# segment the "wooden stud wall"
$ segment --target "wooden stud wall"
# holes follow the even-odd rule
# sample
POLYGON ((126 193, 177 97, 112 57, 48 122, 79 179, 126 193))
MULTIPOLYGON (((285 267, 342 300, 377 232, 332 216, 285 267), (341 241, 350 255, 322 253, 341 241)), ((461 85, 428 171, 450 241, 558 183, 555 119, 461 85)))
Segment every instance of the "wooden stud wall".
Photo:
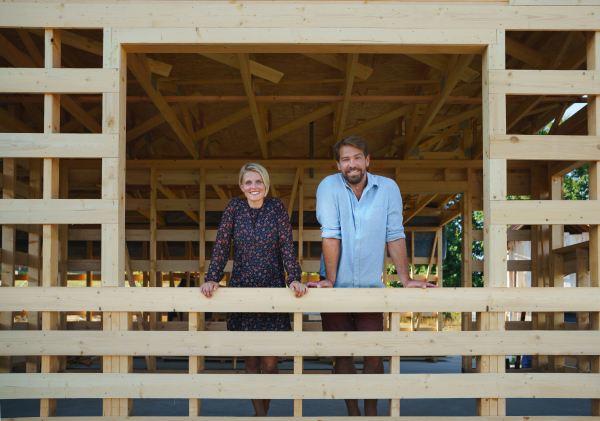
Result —
MULTIPOLYGON (((14 312, 28 310, 30 332, 6 331, 0 338, 0 397, 18 399, 41 397, 40 417, 56 416, 56 398, 103 398, 103 419, 120 419, 132 415, 132 398, 189 398, 189 420, 201 415, 201 398, 294 398, 294 418, 302 417, 302 398, 390 398, 390 416, 400 416, 400 398, 477 398, 477 419, 506 420, 506 397, 591 398, 592 417, 600 416, 599 309, 597 290, 600 285, 600 240, 597 202, 600 198, 600 161, 590 161, 590 201, 576 211, 568 208, 574 204, 543 202, 540 179, 548 179, 550 199, 561 199, 561 173, 549 170, 546 177, 535 163, 520 166, 530 175, 524 190, 532 195, 530 203, 514 204, 505 200, 515 189, 508 169, 518 150, 533 159, 558 159, 565 137, 549 136, 549 149, 532 137, 507 135, 506 101, 509 94, 588 94, 588 137, 577 140, 581 155, 571 147, 566 158, 581 161, 599 158, 593 146, 600 135, 600 107, 597 102, 600 61, 600 32, 588 33, 587 52, 588 70, 506 71, 505 29, 447 30, 443 36, 430 30, 402 31, 404 43, 422 42, 467 46, 448 73, 456 84, 475 53, 483 52, 483 183, 474 180, 481 163, 440 163, 441 175, 433 182, 425 162, 374 163, 373 169, 396 179, 403 192, 425 195, 415 203, 424 209, 433 194, 463 194, 459 209, 437 212, 441 226, 459 215, 463 215, 463 288, 434 290, 382 290, 359 296, 356 291, 336 289, 310 292, 303 300, 294 300, 288 291, 257 290, 246 291, 224 288, 210 301, 203 300, 197 288, 204 281, 206 241, 215 233, 206 229, 206 211, 222 209, 227 194, 218 185, 235 183, 235 162, 132 162, 130 176, 150 186, 150 199, 131 198, 131 209, 148 213, 151 226, 137 234, 149 243, 149 257, 142 262, 132 260, 128 273, 142 266, 149 274, 148 288, 124 290, 126 245, 125 212, 126 75, 128 63, 139 80, 149 81, 148 61, 140 50, 128 58, 122 42, 142 42, 159 52, 169 43, 187 42, 199 35, 205 43, 231 43, 247 32, 249 43, 265 39, 261 32, 207 27, 193 30, 184 26, 181 30, 149 28, 104 28, 103 68, 86 73, 61 70, 61 29, 45 29, 45 69, 30 68, 23 72, 0 70, 0 80, 14 81, 13 92, 44 92, 44 135, 23 135, 3 149, 2 250, 2 286, 14 286, 15 237, 18 224, 30 224, 29 271, 30 288, 42 277, 41 287, 20 291, 8 287, 0 297, 0 329, 11 330, 14 312), (240 354, 238 333, 207 331, 203 312, 230 311, 234 307, 239 311, 285 311, 294 313, 294 332, 255 334, 244 336, 244 354, 264 352, 265 347, 294 358, 294 374, 276 376, 227 376, 205 373, 204 356, 240 354), (319 311, 382 311, 390 313, 390 331, 363 337, 350 333, 333 334, 303 330, 302 312, 319 311), (346 379, 303 373, 303 356, 342 353, 390 356, 390 374, 346 379), (61 93, 102 92, 102 124, 75 149, 70 136, 60 134, 61 93), (200 245, 199 261, 163 263, 158 243, 174 233, 157 229, 162 209, 180 209, 197 218, 199 228, 192 233, 200 245), (70 260, 66 254, 68 239, 79 235, 98 236, 102 242, 101 288, 65 289, 70 260), (507 221, 531 223, 532 260, 527 264, 532 273, 532 285, 555 287, 518 291, 503 288, 507 271, 517 267, 506 259, 507 221), (400 375, 400 356, 421 355, 424 349, 434 354, 455 352, 466 357, 463 366, 477 355, 477 375, 400 375), (101 158, 101 199, 70 200, 68 194, 70 171, 66 166, 60 174, 59 158, 101 158), (566 260, 560 252, 564 225, 572 222, 590 223, 589 253, 578 251, 578 287, 560 291, 566 260), (485 290, 472 289, 472 272, 479 267, 470 259, 473 240, 471 217, 478 196, 483 196, 485 257, 483 263, 485 290), (503 354, 539 353, 554 354, 549 367, 553 374, 505 374, 503 354), (189 355, 189 374, 133 374, 133 350, 136 355, 148 355, 148 371, 156 371, 156 355, 189 355), (71 311, 102 311, 102 332, 70 332, 60 329, 59 314, 71 311), (76 352, 83 355, 103 355, 103 375, 61 373, 58 356, 76 352), (438 312, 437 332, 401 333, 400 317, 406 312, 438 312), (163 274, 179 266, 199 274, 196 287, 161 290, 163 274), (471 332, 470 320, 463 319, 463 332, 443 332, 440 311, 477 312, 477 332, 471 332), (505 311, 536 311, 534 332, 505 332, 505 311), (174 309, 190 313, 185 332, 157 332, 159 314, 174 309), (27 200, 17 199, 17 158, 30 157, 31 182, 27 200), (563 312, 575 309, 590 313, 590 331, 565 332, 563 312), (169 177, 192 180, 200 185, 197 200, 169 193, 169 177), (564 373, 564 355, 580 355, 588 352, 591 373, 564 373), (131 333, 133 311, 150 311, 149 331, 131 333), (101 223, 100 233, 59 230, 59 223, 101 223), (29 356, 25 375, 11 373, 11 353, 29 356), (43 223, 43 257, 40 265, 39 229, 33 224, 43 223), (206 184, 214 186, 221 199, 207 199, 206 184), (399 168, 426 170, 416 178, 399 168), (46 154, 30 152, 30 145, 43 145, 46 154), (589 288, 585 282, 585 258, 589 259, 589 288), (41 332, 36 332, 37 311, 42 313, 41 332), (168 200, 158 199, 157 190, 167 194, 168 200), (41 374, 37 373, 37 357, 41 357, 41 374), (547 318, 551 329, 542 331, 547 318)), ((314 235, 304 228, 303 210, 312 210, 311 198, 319 180, 333 170, 330 162, 272 162, 274 186, 292 185, 287 212, 301 211, 297 236, 300 264, 312 265, 302 248, 314 235), (315 168, 316 178, 307 179, 304 168, 315 168)), ((269 133, 265 129, 265 111, 252 84, 253 62, 246 51, 236 51, 235 61, 251 106, 242 114, 253 117, 263 158, 268 158, 269 133)), ((355 78, 360 71, 357 49, 346 57, 343 94, 336 108, 334 140, 348 133, 343 130, 355 78)), ((142 86, 161 105, 161 113, 195 156, 190 127, 184 127, 149 82, 142 86)), ((64 22, 81 16, 81 5, 68 3, 59 17, 50 9, 43 23, 35 16, 28 17, 30 25, 64 22)), ((324 39, 344 43, 350 33, 301 29, 305 43, 324 39)), ((441 91, 421 124, 411 134, 415 146, 431 122, 432 112, 450 94, 450 88, 441 91)), ((437 237, 429 261, 427 280, 437 251, 437 283, 443 285, 441 227, 433 227, 437 237)), ((578 29, 597 29, 586 11, 597 10, 584 5, 579 14, 559 5, 558 12, 579 20, 578 29)), ((24 4, 6 3, 0 26, 24 19, 24 4)), ((88 2, 83 26, 102 24, 107 9, 88 2)), ((525 10, 516 5, 519 14, 507 14, 498 8, 498 22, 511 18, 514 25, 523 25, 525 10)), ((388 28, 367 37, 393 46, 399 41, 388 28)), ((298 40, 287 31, 275 28, 270 37, 288 42, 298 40)), ((111 15, 113 20, 136 26, 147 17, 132 22, 125 13, 111 15)), ((227 21, 232 5, 215 6, 222 21, 227 21)), ((418 114, 419 106, 410 106, 396 115, 418 114)), ((465 148, 470 144, 470 128, 465 131, 465 148)), ((129 12, 132 5, 117 5, 120 11, 129 12)), ((357 38, 368 36, 359 29, 357 38)), ((535 363, 543 368, 542 356, 535 363)), ((583 421, 591 417, 569 417, 583 421)))

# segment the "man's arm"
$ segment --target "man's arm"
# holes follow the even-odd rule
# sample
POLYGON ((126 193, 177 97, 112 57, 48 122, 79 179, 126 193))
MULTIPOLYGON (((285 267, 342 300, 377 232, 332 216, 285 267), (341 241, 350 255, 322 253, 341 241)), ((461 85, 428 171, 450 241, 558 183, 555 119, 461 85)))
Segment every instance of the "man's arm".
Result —
POLYGON ((337 275, 341 245, 341 240, 336 238, 322 238, 323 259, 325 267, 326 277, 325 279, 318 282, 310 282, 306 284, 309 287, 323 288, 324 287, 329 288, 334 287, 337 275))
POLYGON ((417 288, 438 287, 437 285, 426 282, 411 279, 409 273, 408 267, 406 245, 405 238, 401 238, 393 241, 387 242, 389 255, 390 255, 397 271, 400 281, 405 288, 417 288))

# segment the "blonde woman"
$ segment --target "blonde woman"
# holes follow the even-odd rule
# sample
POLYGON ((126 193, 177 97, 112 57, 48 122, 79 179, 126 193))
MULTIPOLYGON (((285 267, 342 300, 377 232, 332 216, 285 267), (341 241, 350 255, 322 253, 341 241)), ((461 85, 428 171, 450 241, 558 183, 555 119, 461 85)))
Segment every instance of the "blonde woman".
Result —
MULTIPOLYGON (((268 192, 270 183, 268 174, 265 168, 255 163, 250 163, 243 166, 239 173, 239 185, 246 198, 233 198, 225 208, 219 228, 211 261, 206 278, 206 282, 201 288, 202 293, 210 299, 219 286, 218 282, 223 278, 223 270, 228 260, 232 239, 235 244, 234 262, 230 287, 284 288, 287 284, 299 299, 306 294, 307 288, 301 281, 301 269, 295 256, 291 228, 287 211, 279 198, 265 197, 268 192), (288 276, 286 281, 284 269, 288 276)), ((228 313, 227 318, 227 329, 231 331, 282 331, 291 330, 289 313, 228 313)), ((245 356, 246 374, 278 374, 277 356, 245 356)), ((257 416, 265 416, 269 409, 271 399, 253 399, 252 402, 257 416)))

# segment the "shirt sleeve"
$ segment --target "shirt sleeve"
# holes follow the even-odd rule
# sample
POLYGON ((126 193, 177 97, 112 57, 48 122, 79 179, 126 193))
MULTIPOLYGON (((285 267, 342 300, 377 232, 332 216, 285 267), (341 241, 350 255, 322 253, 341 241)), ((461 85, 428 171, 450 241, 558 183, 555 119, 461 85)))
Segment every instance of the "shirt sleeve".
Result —
POLYGON ((297 281, 301 282, 302 278, 302 272, 298 261, 296 257, 293 242, 293 237, 291 224, 288 215, 287 211, 280 199, 275 199, 274 203, 277 210, 277 227, 279 239, 280 251, 283 260, 284 266, 288 276, 285 283, 289 286, 292 282, 297 281))
POLYGON ((217 234, 212 257, 210 263, 205 280, 207 282, 212 281, 218 283, 224 276, 223 271, 228 261, 233 234, 233 230, 235 210, 235 205, 233 200, 229 202, 229 203, 223 213, 217 234))
POLYGON ((320 183, 317 192, 316 215, 321 226, 322 238, 332 238, 341 239, 341 229, 338 204, 330 185, 330 180, 326 179, 320 183))
POLYGON ((403 215, 402 217, 403 206, 401 194, 398 186, 394 183, 390 183, 389 193, 386 233, 386 242, 394 241, 405 237, 405 234, 403 226, 403 215))

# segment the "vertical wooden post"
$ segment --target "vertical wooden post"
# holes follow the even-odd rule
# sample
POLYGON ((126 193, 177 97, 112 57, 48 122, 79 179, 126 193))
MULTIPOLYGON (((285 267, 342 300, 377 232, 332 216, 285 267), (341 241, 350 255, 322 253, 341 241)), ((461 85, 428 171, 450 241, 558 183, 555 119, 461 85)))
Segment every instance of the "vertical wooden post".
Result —
MULTIPOLYGON (((28 287, 37 287, 40 285, 41 265, 41 225, 37 224, 29 224, 28 265, 28 287)), ((30 182, 29 199, 42 199, 42 161, 39 159, 30 159, 30 182)), ((38 373, 40 369, 39 364, 41 359, 37 356, 27 356, 26 361, 26 373, 38 373)), ((28 311, 27 317, 28 325, 28 330, 39 330, 39 313, 36 311, 28 311)))
POLYGON ((303 258, 303 230, 304 216, 303 212, 304 206, 304 189, 303 185, 304 179, 304 168, 300 168, 300 173, 298 185, 299 193, 298 192, 299 198, 299 214, 298 237, 298 260, 302 270, 303 258))
MULTIPOLYGON (((564 287, 564 259, 563 254, 555 254, 551 251, 564 246, 564 225, 550 225, 550 248, 551 252, 550 259, 550 286, 560 288, 564 287)), ((552 176, 550 179, 550 195, 552 200, 563 200, 563 176, 552 176)), ((558 355, 550 355, 548 369, 552 372, 564 372, 564 356, 558 355)), ((564 330, 564 313, 558 312, 554 312, 550 318, 551 330, 564 330)))
MULTIPOLYGON (((584 248, 579 248, 575 250, 576 258, 576 287, 589 287, 589 250, 584 248)), ((587 326, 589 323, 589 312, 585 311, 583 312, 577 312, 577 330, 586 330, 587 326)), ((588 373, 589 371, 590 357, 586 355, 584 356, 579 356, 577 366, 579 373, 588 373)))
MULTIPOLYGON (((59 226, 59 254, 60 258, 59 265, 59 287, 67 287, 68 281, 67 265, 68 255, 68 224, 63 224, 59 226)), ((60 168, 59 183, 59 198, 64 199, 68 199, 68 175, 69 169, 65 167, 60 168)), ((67 316, 66 312, 59 312, 59 330, 67 330, 67 316)), ((59 371, 63 372, 66 368, 67 358, 66 356, 59 356, 59 371)))
MULTIPOLYGON (((544 261, 542 237, 542 230, 540 226, 531 225, 531 258, 532 262, 531 277, 531 287, 535 288, 538 287, 542 288, 545 286, 543 272, 543 265, 544 261)), ((540 166, 534 163, 530 170, 530 180, 531 196, 532 200, 540 200, 540 166)), ((546 323, 546 313, 532 312, 532 330, 544 330, 546 323)), ((544 367, 547 367, 547 356, 532 355, 532 370, 540 370, 544 367)))
MULTIPOLYGON (((101 278, 103 287, 125 287, 125 258, 126 254, 125 231, 125 161, 126 155, 125 148, 127 56, 121 45, 112 41, 112 28, 104 28, 103 49, 103 68, 119 70, 119 89, 117 93, 104 93, 102 104, 102 133, 118 134, 119 140, 117 158, 102 158, 102 200, 116 200, 118 204, 118 216, 117 223, 107 224, 102 224, 101 231, 101 278)), ((124 312, 103 312, 103 330, 132 330, 132 313, 124 312)), ((132 399, 103 399, 103 416, 126 416, 131 415, 132 407, 132 399)), ((103 361, 103 371, 113 373, 127 373, 132 372, 132 356, 104 356, 103 361)))
MULTIPOLYGON (((400 356, 390 356, 389 359, 389 374, 400 374, 400 356)), ((390 332, 400 332, 400 313, 394 312, 390 314, 390 332)), ((398 417, 400 414, 400 399, 390 399, 389 404, 389 415, 398 417)))
MULTIPOLYGON (((303 312, 294 312, 294 332, 301 332, 303 329, 303 312)), ((299 375, 303 374, 303 356, 294 356, 294 374, 299 375)), ((302 417, 302 399, 294 399, 294 417, 302 417)))
MULTIPOLYGON (((16 236, 16 228, 14 224, 6 224, 2 226, 2 253, 0 262, 2 263, 2 287, 14 287, 15 275, 15 258, 16 236)), ((16 198, 16 172, 17 174, 16 161, 14 158, 3 158, 3 199, 12 199, 16 198)), ((0 314, 0 330, 12 330, 14 322, 14 316, 12 311, 5 311, 0 314)), ((0 357, 0 373, 10 373, 12 370, 12 356, 0 357)))
MULTIPOLYGON (((462 242, 462 271, 461 286, 464 288, 471 288, 472 286, 472 234, 472 196, 470 190, 466 190, 463 194, 461 202, 462 242)), ((472 331, 472 313, 464 311, 461 315, 461 331, 472 331)), ((462 372, 469 372, 472 368, 472 356, 462 356, 462 372)), ((468 185, 471 186, 473 177, 471 169, 467 169, 467 177, 468 185)))
MULTIPOLYGON (((206 171, 205 167, 201 167, 200 171, 199 218, 199 258, 198 281, 195 287, 199 288, 205 281, 205 225, 206 177, 206 171)), ((189 313, 189 331, 205 331, 205 312, 199 313, 189 313)), ((189 356, 189 374, 196 374, 201 373, 205 367, 205 357, 193 356, 189 356)), ((192 398, 189 401, 189 416, 201 416, 201 400, 192 398)))
MULTIPOLYGON (((43 225, 43 260, 42 287, 58 286, 58 264, 59 260, 58 225, 43 225)), ((55 158, 45 158, 43 169, 43 199, 59 199, 59 160, 55 158)), ((58 133, 60 129, 60 95, 54 94, 44 94, 44 133, 58 133)), ((59 68, 61 64, 61 30, 45 29, 45 68, 59 68)), ((42 312, 42 330, 58 330, 58 312, 42 312)), ((56 416, 56 399, 40 399, 40 417, 56 416)), ((58 361, 56 356, 41 356, 41 373, 48 373, 58 372, 58 361)))
MULTIPOLYGON (((93 259, 93 242, 91 241, 86 241, 86 259, 91 260, 93 259)), ((93 271, 86 271, 86 287, 92 287, 93 283, 93 271)), ((92 318, 92 311, 88 311, 86 314, 86 320, 91 322, 92 318)))
MULTIPOLYGON (((162 279, 157 282, 156 262, 157 258, 157 169, 153 166, 150 170, 151 175, 150 198, 150 230, 149 253, 149 261, 150 265, 148 286, 152 288, 162 285, 162 279)), ((153 312, 149 312, 149 331, 155 331, 156 329, 157 313, 153 312)), ((156 356, 150 356, 148 361, 148 371, 152 372, 156 370, 156 356)))
MULTIPOLYGON (((600 287, 600 229, 598 225, 590 225, 589 242, 589 257, 590 287, 600 287)), ((588 95, 588 136, 596 136, 600 135, 600 101, 597 95, 588 95)), ((600 32, 589 32, 587 43, 587 62, 588 70, 600 70, 600 32)), ((599 161, 589 162, 589 200, 600 200, 600 165, 599 161)), ((600 312, 590 312, 590 330, 595 331, 600 330, 600 312)), ((590 357, 591 367, 591 372, 596 374, 600 373, 600 355, 594 355, 590 357)), ((600 399, 592 399, 592 416, 600 416, 600 399)))
MULTIPOLYGON (((483 56, 482 70, 483 84, 482 96, 483 102, 483 142, 484 170, 483 174, 484 204, 484 287, 501 287, 506 283, 507 261, 507 230, 506 225, 491 225, 490 220, 490 207, 492 201, 506 200, 506 179, 507 175, 505 159, 490 159, 490 135, 499 134, 506 134, 506 94, 490 94, 489 89, 489 72, 493 69, 505 69, 505 30, 497 30, 497 44, 490 44, 483 56)), ((505 415, 505 399, 477 399, 476 409, 477 415, 486 416, 505 415)), ((504 356, 491 355, 478 357, 477 362, 477 373, 491 373, 504 372, 504 356)), ((504 313, 480 313, 478 321, 479 330, 504 330, 504 313)))
MULTIPOLYGON (((437 232, 437 253, 436 262, 437 279, 437 284, 441 289, 443 286, 443 248, 442 233, 443 227, 440 227, 437 232)), ((443 312, 437 312, 437 331, 443 331, 443 312)))

